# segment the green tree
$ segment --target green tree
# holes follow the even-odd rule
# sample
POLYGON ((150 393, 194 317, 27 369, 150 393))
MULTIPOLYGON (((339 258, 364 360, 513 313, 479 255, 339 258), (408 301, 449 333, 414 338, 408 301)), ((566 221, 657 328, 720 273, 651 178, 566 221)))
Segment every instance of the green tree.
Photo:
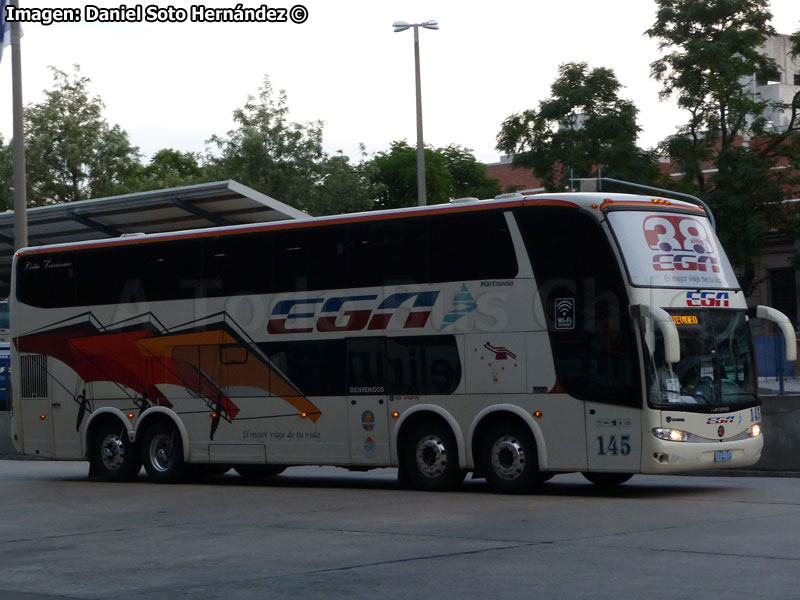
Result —
MULTIPOLYGON (((787 130, 779 132, 767 130, 764 110, 787 106, 761 99, 754 94, 750 85, 753 77, 767 77, 777 72, 775 61, 761 53, 763 44, 774 32, 767 0, 656 0, 658 8, 655 24, 645 33, 659 40, 659 48, 666 53, 651 65, 651 75, 663 84, 661 97, 675 96, 680 107, 688 112, 688 121, 674 136, 664 142, 662 148, 685 174, 682 186, 704 198, 715 212, 720 237, 727 250, 745 291, 750 291, 755 282, 755 270, 766 232, 786 221, 782 205, 785 174, 773 169, 780 154, 785 152, 797 130, 797 118, 787 130), (752 136, 752 142, 744 144, 752 136)), ((792 103, 796 115, 800 100, 799 93, 792 103)))
POLYGON ((589 69, 587 62, 561 64, 558 76, 551 87, 551 97, 539 103, 538 110, 531 109, 512 115, 505 120, 497 137, 497 149, 512 156, 514 166, 532 169, 548 189, 562 189, 569 184, 569 177, 595 177, 600 175, 643 183, 653 182, 659 177, 654 153, 641 150, 635 143, 640 129, 636 123, 637 110, 632 102, 618 97, 621 86, 612 70, 605 68, 589 69))
MULTIPOLYGON (((417 151, 404 140, 391 143, 391 150, 377 153, 372 160, 374 167, 373 181, 382 184, 382 191, 375 199, 375 209, 387 209, 414 206, 418 205, 417 174, 417 151)), ((439 204, 449 201, 452 182, 444 157, 433 149, 425 147, 425 172, 427 199, 427 204, 439 204)))
POLYGON ((451 198, 466 197, 476 197, 481 199, 492 198, 502 192, 499 180, 488 177, 486 166, 476 159, 469 149, 456 145, 450 145, 437 151, 444 157, 452 183, 451 198))
POLYGON ((369 162, 364 160, 364 149, 362 145, 362 161, 357 164, 352 164, 349 158, 340 151, 333 156, 325 158, 320 165, 320 180, 314 188, 308 201, 307 210, 310 214, 316 216, 367 211, 371 209, 373 204, 373 198, 380 193, 381 185, 372 182, 373 165, 369 162))
POLYGON ((53 88, 45 91, 45 100, 38 104, 29 104, 24 113, 26 152, 27 199, 30 206, 74 201, 107 196, 134 191, 135 177, 140 166, 138 148, 131 145, 127 133, 117 125, 110 126, 102 115, 104 105, 99 97, 90 95, 89 88, 90 80, 79 75, 80 69, 76 64, 72 76, 51 66, 54 82, 53 88))
MULTIPOLYGON (((425 147, 425 161, 427 204, 439 204, 447 202, 454 198, 469 196, 483 198, 492 197, 500 193, 499 181, 488 178, 486 167, 477 161, 470 150, 456 145, 451 145, 444 148, 425 147)), ((378 152, 371 161, 373 182, 380 184, 381 188, 375 196, 375 208, 396 208, 414 206, 418 205, 417 172, 417 151, 404 140, 393 142, 389 152, 378 152)))
POLYGON ((235 110, 233 116, 237 127, 223 136, 213 135, 208 142, 217 148, 219 154, 209 154, 207 158, 208 173, 214 179, 232 179, 302 210, 306 209, 312 193, 322 176, 321 165, 325 157, 322 146, 323 124, 320 120, 304 124, 289 122, 286 91, 282 90, 275 94, 269 76, 265 76, 257 97, 249 96, 244 106, 235 110))
POLYGON ((205 170, 201 165, 199 153, 183 152, 165 147, 157 152, 146 166, 141 169, 138 187, 139 191, 185 186, 211 181, 205 170))

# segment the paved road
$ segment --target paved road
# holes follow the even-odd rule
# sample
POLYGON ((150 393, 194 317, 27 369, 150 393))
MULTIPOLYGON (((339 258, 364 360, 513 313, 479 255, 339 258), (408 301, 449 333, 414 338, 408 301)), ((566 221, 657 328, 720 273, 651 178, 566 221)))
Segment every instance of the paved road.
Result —
POLYGON ((86 479, 86 464, 0 460, 0 599, 38 600, 58 598, 136 600, 163 598, 224 599, 281 598, 433 598, 437 600, 479 598, 695 598, 800 598, 800 478, 732 477, 636 477, 616 493, 602 493, 576 475, 557 476, 538 495, 502 496, 488 493, 482 481, 467 481, 460 492, 435 494, 400 490, 390 469, 358 474, 331 468, 295 468, 268 484, 249 484, 232 474, 208 482, 182 485, 116 484, 86 479))

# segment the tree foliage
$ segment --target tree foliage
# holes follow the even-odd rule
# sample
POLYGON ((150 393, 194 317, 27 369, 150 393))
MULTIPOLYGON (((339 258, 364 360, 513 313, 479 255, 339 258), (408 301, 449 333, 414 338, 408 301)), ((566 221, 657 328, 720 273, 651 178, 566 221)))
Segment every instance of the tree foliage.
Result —
POLYGON ((72 76, 51 66, 54 82, 53 88, 45 91, 45 99, 40 104, 29 104, 24 112, 24 126, 25 130, 28 204, 32 206, 81 200, 130 192, 139 164, 138 148, 131 145, 127 133, 117 125, 109 125, 102 115, 104 106, 99 97, 90 95, 88 78, 79 75, 79 68, 76 64, 72 76))
POLYGON ((653 182, 658 176, 653 154, 637 147, 636 139, 640 129, 636 123, 637 110, 632 102, 618 97, 621 86, 612 70, 605 68, 589 69, 587 62, 561 64, 558 76, 551 87, 551 96, 539 104, 538 110, 530 109, 512 115, 505 120, 497 137, 497 149, 513 157, 513 164, 518 167, 531 168, 549 189, 563 189, 568 183, 569 177, 596 177, 602 170, 602 175, 644 183, 653 182))
POLYGON ((199 154, 190 152, 182 152, 168 147, 157 151, 146 166, 141 167, 136 188, 140 191, 186 186, 211 181, 210 177, 200 162, 201 158, 199 154))
POLYGON ((380 193, 381 185, 372 181, 374 168, 370 162, 364 160, 364 150, 362 145, 362 161, 356 164, 351 163, 349 158, 340 152, 331 157, 326 157, 320 165, 320 180, 312 191, 307 207, 308 212, 315 216, 367 211, 373 208, 373 198, 380 193))
MULTIPOLYGON (((451 145, 444 148, 425 147, 425 165, 427 204, 441 204, 459 197, 476 197, 483 198, 492 197, 500 193, 499 181, 488 177, 485 165, 478 162, 469 150, 456 145, 451 145)), ((417 150, 404 140, 392 143, 390 150, 377 153, 371 161, 373 170, 372 181, 381 185, 375 198, 375 208, 398 208, 418 205, 417 172, 417 150)))
MULTIPOLYGON (((683 187, 701 195, 714 210, 718 225, 718 232, 747 292, 755 282, 755 266, 767 231, 779 226, 782 221, 785 173, 772 169, 797 132, 796 118, 787 130, 778 132, 766 128, 764 111, 782 106, 778 103, 761 99, 752 91, 752 79, 773 76, 778 71, 775 61, 763 54, 763 43, 774 34, 767 0, 656 0, 658 8, 656 22, 646 33, 657 40, 664 56, 651 65, 651 75, 663 84, 661 97, 676 96, 679 106, 688 112, 688 121, 674 136, 664 142, 661 147, 675 162, 684 175, 683 187)), ((793 102, 795 114, 800 101, 799 93, 793 102)))
POLYGON ((257 96, 249 96, 244 106, 235 110, 232 116, 237 126, 224 136, 213 135, 208 142, 217 148, 219 154, 209 154, 207 158, 210 177, 217 179, 232 179, 295 207, 305 210, 313 190, 322 177, 321 167, 325 154, 322 147, 323 123, 319 121, 302 124, 289 121, 288 114, 287 96, 284 90, 275 93, 269 78, 265 76, 257 96))

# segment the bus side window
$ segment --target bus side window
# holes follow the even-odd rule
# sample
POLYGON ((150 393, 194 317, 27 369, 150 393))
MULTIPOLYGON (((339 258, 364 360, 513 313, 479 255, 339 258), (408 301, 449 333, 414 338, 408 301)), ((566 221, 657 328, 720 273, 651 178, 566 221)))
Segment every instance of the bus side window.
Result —
POLYGON ((341 227, 322 227, 298 232, 289 230, 277 232, 272 236, 270 257, 271 267, 271 291, 277 292, 303 291, 342 288, 345 262, 343 237, 344 233, 341 227))
POLYGON ((504 214, 499 211, 487 211, 430 219, 430 248, 429 255, 431 281, 471 281, 489 279, 507 279, 515 277, 518 272, 516 256, 504 214))

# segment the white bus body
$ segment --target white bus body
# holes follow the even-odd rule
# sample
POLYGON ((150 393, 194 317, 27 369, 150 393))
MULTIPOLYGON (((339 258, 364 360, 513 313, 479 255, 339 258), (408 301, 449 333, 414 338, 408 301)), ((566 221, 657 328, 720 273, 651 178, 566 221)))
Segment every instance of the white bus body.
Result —
MULTIPOLYGON (((355 469, 398 466, 401 479, 422 490, 455 487, 470 470, 499 491, 525 491, 558 472, 580 471, 597 484, 621 483, 634 473, 668 473, 752 465, 759 459, 763 443, 752 345, 744 296, 703 210, 686 202, 620 194, 546 194, 517 199, 486 201, 23 249, 15 256, 12 286, 12 372, 14 443, 20 452, 58 460, 90 460, 92 472, 114 480, 133 478, 143 464, 153 481, 175 481, 191 469, 224 470, 232 465, 243 475, 271 475, 291 465, 335 465, 355 469)), ((760 306, 759 315, 787 324, 781 313, 760 306)))

